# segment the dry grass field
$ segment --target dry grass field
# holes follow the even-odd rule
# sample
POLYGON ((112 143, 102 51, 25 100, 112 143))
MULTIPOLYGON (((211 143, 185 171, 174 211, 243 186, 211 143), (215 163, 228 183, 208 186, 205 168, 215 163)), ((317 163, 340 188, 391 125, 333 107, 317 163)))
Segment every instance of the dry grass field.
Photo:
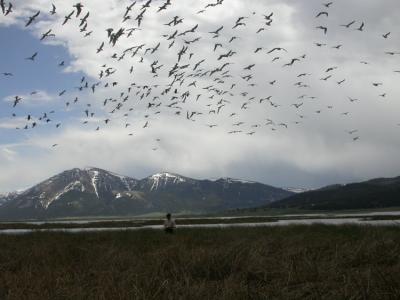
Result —
POLYGON ((72 234, 62 233, 38 233, 16 236, 0 235, 0 299, 197 299, 400 299, 400 228, 390 227, 371 227, 314 225, 265 228, 215 229, 181 229, 171 236, 155 230, 72 234))

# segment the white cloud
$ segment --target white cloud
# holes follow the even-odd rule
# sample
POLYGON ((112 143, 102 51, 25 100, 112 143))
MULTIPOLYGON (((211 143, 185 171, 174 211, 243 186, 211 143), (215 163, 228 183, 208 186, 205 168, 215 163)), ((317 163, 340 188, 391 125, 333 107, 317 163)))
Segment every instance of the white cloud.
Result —
MULTIPOLYGON (((96 82, 103 63, 117 71, 96 88, 96 93, 85 93, 71 111, 84 113, 88 102, 96 116, 92 118, 72 118, 56 133, 31 133, 30 144, 35 150, 35 159, 28 153, 20 153, 20 165, 6 165, 8 170, 16 168, 32 170, 31 175, 26 175, 26 185, 69 167, 93 165, 139 177, 161 169, 199 177, 231 176, 244 177, 278 185, 297 185, 316 186, 341 181, 396 174, 400 167, 395 149, 399 149, 399 116, 400 104, 396 99, 400 96, 399 76, 393 72, 400 56, 384 55, 385 51, 400 50, 399 37, 394 31, 400 9, 395 0, 387 0, 384 5, 371 1, 362 2, 364 7, 360 12, 359 0, 333 4, 328 19, 314 18, 317 12, 324 9, 319 2, 267 1, 232 0, 203 14, 195 15, 208 2, 191 0, 173 4, 165 13, 157 14, 155 7, 147 10, 141 31, 137 31, 128 39, 125 34, 113 48, 107 42, 106 28, 136 27, 135 21, 120 23, 129 1, 88 1, 83 2, 85 9, 83 15, 89 10, 88 31, 94 30, 90 37, 84 39, 78 29, 79 20, 74 18, 63 27, 64 16, 72 11, 72 4, 67 1, 55 1, 58 13, 55 17, 40 19, 33 27, 33 34, 39 37, 50 28, 57 36, 46 42, 65 46, 73 59, 66 72, 84 72, 92 84, 96 82), (178 38, 175 46, 168 50, 168 42, 161 35, 188 30, 198 23, 199 29, 184 39, 203 38, 189 48, 188 53, 194 53, 193 58, 183 57, 182 64, 190 63, 192 70, 195 63, 205 59, 200 68, 206 71, 220 66, 224 61, 217 61, 218 56, 231 50, 238 52, 233 58, 225 61, 234 63, 226 69, 233 78, 212 77, 187 78, 176 96, 190 90, 191 95, 184 104, 181 99, 170 100, 176 94, 160 95, 170 81, 167 75, 177 58, 177 53, 183 45, 183 38, 178 38), (110 58, 115 52, 119 58, 125 49, 145 43, 145 48, 154 47, 162 40, 159 52, 144 57, 144 63, 139 63, 142 53, 132 59, 128 53, 121 62, 110 58), (136 95, 137 89, 133 85, 129 100, 121 102, 133 82, 139 85, 160 84, 159 88, 154 87, 148 98, 140 99, 142 92, 136 95), (345 29, 339 26, 353 19, 366 22, 366 32, 345 29), (274 13, 272 26, 259 34, 254 33, 266 22, 261 14, 274 13), (256 64, 252 72, 254 88, 240 77, 250 74, 242 69, 250 64, 256 64), (182 16, 185 22, 174 29, 163 25, 175 16, 182 16), (163 65, 159 77, 154 78, 149 65, 157 59, 163 65), (206 91, 202 88, 211 85, 233 93, 221 95, 206 91), (291 67, 281 67, 292 59, 305 53, 307 57, 291 67), (217 109, 220 99, 229 101, 218 116, 208 112, 217 109), (233 25, 239 16, 251 17, 244 20, 247 25, 234 30, 233 25), (203 112, 192 122, 185 120, 187 111, 203 112), (161 107, 147 109, 154 96, 160 96, 161 107), (327 23, 330 31, 326 37, 314 27, 327 23), (221 36, 215 40, 209 32, 223 25, 221 36), (346 131, 355 129, 360 138, 356 143, 346 131), (285 47, 289 52, 266 53, 274 47, 285 47), (280 107, 275 108, 266 101, 260 104, 258 99, 268 97, 280 107), (391 38, 385 41, 380 34, 393 30, 391 38), (101 88, 106 83, 119 82, 115 88, 101 88), (105 41, 104 52, 96 55, 96 50, 105 41), (243 133, 229 136, 227 132, 240 129, 243 133), (179 101, 175 110, 166 106, 175 101, 179 101), (374 88, 372 82, 384 82, 383 87, 374 88), (212 51, 216 42, 222 43, 222 48, 212 51), (325 70, 333 65, 339 68, 331 73, 325 70), (334 76, 325 82, 319 79, 330 74, 334 76), (325 47, 315 47, 314 42, 326 43, 325 47), (232 36, 241 37, 232 43, 227 43, 232 36), (218 128, 210 129, 205 124, 218 124, 218 128), (103 106, 105 98, 116 99, 103 106), (343 44, 341 50, 332 49, 337 44, 343 44), (350 102, 348 97, 360 99, 360 102, 350 102), (296 87, 297 81, 310 87, 296 87), (187 86, 197 79, 196 88, 187 86), (182 117, 174 116, 177 110, 181 110, 182 117), (258 46, 264 49, 258 53, 253 53, 258 46), (265 125, 270 118, 276 125, 265 125), (245 134, 254 130, 256 134, 252 137, 245 134), (237 87, 230 91, 231 83, 237 83, 237 87), (304 104, 297 110, 293 103, 304 104), (238 122, 244 122, 243 126, 232 126, 238 122), (369 65, 360 64, 361 60, 367 60, 369 65), (142 128, 148 120, 151 127, 142 128), (104 119, 110 119, 109 125, 105 126, 104 119), (248 109, 240 109, 246 101, 248 109), (133 75, 128 72, 132 65, 134 69, 133 75), (270 62, 277 56, 281 58, 276 62, 270 62), (225 81, 219 85, 214 78, 225 81), (118 101, 124 105, 116 110, 118 101), (340 86, 335 82, 346 79, 340 86), (202 97, 196 102, 196 96, 201 93, 202 97), (308 72, 310 76, 296 77, 308 72), (160 143, 155 142, 155 138, 162 138, 160 143), (89 124, 81 125, 86 119, 89 124), (268 84, 275 79, 275 85, 268 84), (51 148, 57 142, 59 147, 51 148), (385 93, 385 98, 378 96, 385 93)), ((50 11, 51 2, 43 0, 24 1, 15 0, 15 14, 0 20, 0 25, 5 22, 22 25, 35 10, 50 11)), ((43 92, 36 98, 22 96, 25 103, 47 105, 54 97, 43 92)), ((15 186, 12 176, 0 179, 0 190, 15 186)), ((138 14, 139 1, 132 18, 138 14)))
POLYGON ((16 129, 17 127, 21 127, 25 125, 26 123, 26 119, 18 117, 19 118, 4 118, 0 119, 0 129, 16 129))
POLYGON ((3 148, 2 151, 2 157, 3 155, 5 159, 9 161, 14 161, 15 157, 17 153, 14 151, 8 148, 3 148))
MULTIPOLYGON (((37 90, 39 91, 32 91, 31 93, 25 94, 20 94, 17 96, 21 99, 18 105, 27 105, 32 106, 43 105, 47 104, 57 98, 56 97, 55 95, 51 95, 49 94, 45 91, 37 90)), ((13 103, 15 98, 15 95, 6 96, 3 100, 9 104, 9 103, 13 103)))

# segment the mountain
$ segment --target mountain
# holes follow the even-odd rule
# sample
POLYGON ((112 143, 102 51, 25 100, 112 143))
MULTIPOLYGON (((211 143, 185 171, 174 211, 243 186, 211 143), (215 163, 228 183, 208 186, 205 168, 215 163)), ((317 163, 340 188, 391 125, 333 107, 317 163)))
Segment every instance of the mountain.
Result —
POLYGON ((0 195, 0 207, 6 203, 12 200, 18 196, 20 194, 17 192, 11 192, 13 193, 1 194, 0 195))
POLYGON ((295 194, 303 193, 311 190, 309 189, 302 188, 286 187, 288 188, 283 188, 286 190, 295 194))
POLYGON ((233 209, 255 207, 267 204, 290 196, 292 192, 255 182, 244 181, 228 178, 222 178, 214 181, 206 180, 197 180, 171 173, 159 173, 140 180, 120 175, 97 168, 79 169, 75 168, 56 175, 23 192, 3 199, 3 203, 0 207, 0 219, 37 219, 61 217, 112 216, 137 215, 156 212, 191 213, 206 213, 233 209))
POLYGON ((8 194, 0 194, 0 206, 7 202, 8 201, 7 197, 8 199, 8 194))
POLYGON ((368 209, 377 208, 400 207, 400 177, 394 178, 383 178, 375 179, 359 183, 355 183, 344 185, 331 185, 318 190, 309 191, 300 194, 296 194, 282 200, 266 205, 270 208, 293 208, 311 210, 332 210, 355 209, 368 209))

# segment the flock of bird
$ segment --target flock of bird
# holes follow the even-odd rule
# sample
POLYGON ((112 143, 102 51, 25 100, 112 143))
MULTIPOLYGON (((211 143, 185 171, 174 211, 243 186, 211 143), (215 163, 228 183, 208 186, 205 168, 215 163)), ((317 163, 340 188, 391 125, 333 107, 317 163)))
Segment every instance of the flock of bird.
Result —
MULTIPOLYGON (((307 61, 308 54, 292 57, 289 50, 279 45, 273 45, 267 48, 258 46, 252 53, 243 53, 240 40, 244 40, 250 34, 259 36, 261 41, 263 32, 274 26, 275 17, 274 12, 255 12, 235 18, 230 24, 219 24, 214 30, 207 32, 200 32, 202 24, 187 27, 183 17, 175 16, 166 23, 161 25, 160 32, 165 31, 160 40, 153 45, 137 42, 135 34, 143 30, 148 12, 152 10, 159 14, 165 13, 172 6, 171 0, 159 1, 132 1, 127 7, 122 7, 120 13, 120 27, 107 29, 104 33, 104 40, 96 48, 86 50, 94 55, 102 55, 107 51, 115 52, 109 57, 110 63, 99 65, 98 78, 82 77, 76 88, 77 92, 88 92, 95 95, 100 89, 109 90, 114 96, 100 100, 105 115, 93 129, 97 131, 119 120, 123 120, 122 129, 130 130, 132 126, 130 120, 137 104, 144 106, 145 113, 140 126, 143 130, 150 127, 157 115, 168 114, 193 122, 205 120, 201 126, 206 126, 211 129, 224 125, 206 122, 212 115, 216 121, 220 115, 231 121, 227 134, 243 134, 252 136, 264 127, 274 131, 287 129, 291 126, 300 125, 307 117, 300 112, 308 100, 318 100, 318 98, 302 92, 306 89, 311 91, 312 87, 307 79, 314 75, 307 72, 295 74, 290 70, 293 66, 307 61), (295 78, 293 84, 300 92, 296 102, 288 105, 297 112, 298 119, 289 123, 266 118, 260 122, 250 124, 241 119, 250 107, 276 109, 284 105, 270 95, 260 98, 251 92, 260 82, 255 69, 266 68, 255 63, 245 64, 236 71, 232 69, 239 64, 234 58, 240 53, 249 57, 263 53, 267 55, 269 64, 276 64, 283 60, 282 69, 295 78), (139 83, 140 79, 134 81, 128 86, 124 86, 115 79, 123 71, 112 65, 122 61, 129 65, 129 74, 121 74, 132 79, 137 68, 146 64, 148 83, 139 83), (196 45, 205 40, 208 41, 207 55, 198 52, 196 45), (160 61, 164 51, 168 51, 176 57, 174 61, 160 61), (259 28, 254 32, 245 31, 250 22, 257 22, 259 28), (130 46, 120 52, 112 50, 134 41, 136 46, 130 46), (224 32, 228 29, 237 33, 227 38, 224 32), (207 67, 211 58, 218 63, 212 68, 207 67), (197 105, 198 109, 194 110, 192 105, 197 105)), ((71 12, 62 17, 62 26, 71 26, 74 19, 78 21, 77 31, 83 39, 89 39, 97 28, 91 28, 91 12, 86 9, 84 2, 71 5, 71 12)), ((56 110, 52 110, 35 117, 32 113, 25 113, 26 124, 18 130, 30 130, 45 125, 60 128, 63 124, 55 119, 56 110)), ((65 101, 66 110, 75 105, 80 107, 84 125, 91 125, 98 115, 95 103, 83 103, 80 96, 74 96, 73 100, 65 101)), ((321 31, 322 36, 329 35, 330 29, 327 25, 320 25, 329 15, 334 2, 323 3, 315 15, 315 31, 321 31)), ((55 4, 49 3, 48 11, 37 11, 24 20, 26 28, 38 22, 43 15, 47 17, 60 16, 55 4)), ((355 30, 361 32, 368 30, 365 21, 353 20, 336 25, 348 30, 355 30)), ((8 17, 18 9, 10 1, 0 0, 1 17, 8 17)), ((332 81, 338 66, 332 66, 320 71, 324 76, 316 78, 322 82, 332 81)), ((198 16, 216 7, 229 4, 227 0, 217 0, 205 5, 203 9, 193 12, 198 16)), ((57 33, 50 28, 41 34, 40 41, 46 41, 56 37, 57 33)), ((11 104, 15 110, 23 104, 25 99, 20 95, 15 95, 11 104)), ((386 98, 388 94, 382 90, 384 82, 371 82, 370 85, 379 89, 379 97, 386 98)), ((359 130, 353 128, 346 131, 355 142, 360 139, 359 130)), ((58 93, 58 97, 64 97, 74 92, 75 88, 65 88, 58 93)), ((24 57, 27 61, 36 62, 40 52, 34 52, 24 57)), ((0 73, 6 78, 17 77, 11 69, 0 73)), ((277 78, 265 83, 265 91, 277 84, 277 78)), ((328 47, 328 43, 319 42, 309 42, 314 47, 328 47)), ((346 83, 348 79, 342 78, 336 81, 338 88, 346 83)), ((400 52, 386 50, 385 55, 398 56, 400 52)), ((339 44, 330 47, 340 52, 345 45, 339 44)), ((391 39, 391 32, 384 32, 380 38, 391 39)), ((348 97, 350 104, 360 100, 348 97)), ((136 132, 131 130, 126 135, 133 136, 136 132)), ((58 63, 61 68, 65 65, 65 60, 58 63)), ((339 112, 343 116, 348 116, 350 112, 339 112)), ((12 118, 20 115, 15 111, 12 118)), ((320 108, 314 113, 321 114, 320 108)), ((360 64, 370 64, 366 60, 360 64)), ((33 91, 30 95, 35 95, 38 91, 33 91)), ((327 109, 333 109, 333 105, 329 105, 327 109)))

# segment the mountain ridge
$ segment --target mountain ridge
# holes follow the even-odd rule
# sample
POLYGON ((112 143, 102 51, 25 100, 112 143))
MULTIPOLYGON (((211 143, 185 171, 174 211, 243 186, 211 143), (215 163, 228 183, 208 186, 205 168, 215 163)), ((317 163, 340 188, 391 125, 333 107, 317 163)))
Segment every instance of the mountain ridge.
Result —
POLYGON ((267 205, 268 208, 276 208, 285 209, 289 208, 311 210, 335 210, 358 209, 372 209, 377 208, 400 207, 400 176, 389 178, 376 178, 361 182, 331 185, 315 190, 308 191, 303 193, 293 195, 286 198, 267 205))
POLYGON ((4 202, 0 207, 0 219, 42 218, 88 216, 135 215, 147 213, 170 211, 175 213, 185 211, 196 213, 205 213, 264 205, 291 195, 291 192, 278 188, 260 183, 228 178, 221 178, 214 181, 208 180, 198 180, 170 172, 161 172, 139 179, 126 176, 94 167, 87 167, 82 169, 76 168, 64 171, 45 180, 4 202))

